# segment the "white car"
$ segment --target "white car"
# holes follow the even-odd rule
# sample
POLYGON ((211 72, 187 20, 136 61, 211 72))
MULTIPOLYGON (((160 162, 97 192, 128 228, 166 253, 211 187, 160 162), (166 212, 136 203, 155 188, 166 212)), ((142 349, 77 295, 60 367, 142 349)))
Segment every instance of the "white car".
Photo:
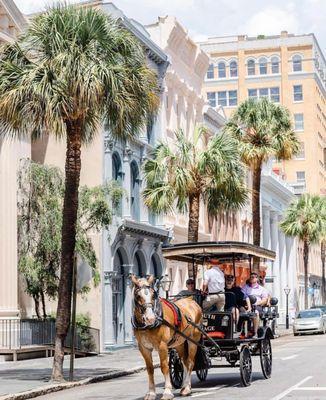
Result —
POLYGON ((299 311, 299 312, 294 320, 293 325, 293 330, 294 336, 298 336, 299 334, 310 333, 321 333, 326 334, 326 320, 325 316, 320 309, 308 309, 304 310, 299 311))

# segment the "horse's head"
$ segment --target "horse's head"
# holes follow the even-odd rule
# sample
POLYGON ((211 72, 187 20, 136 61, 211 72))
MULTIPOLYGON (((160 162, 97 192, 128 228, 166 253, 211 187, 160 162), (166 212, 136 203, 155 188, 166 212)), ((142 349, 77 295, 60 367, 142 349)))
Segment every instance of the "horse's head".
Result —
POLYGON ((134 275, 132 275, 132 280, 134 287, 134 299, 135 309, 138 309, 138 311, 141 316, 145 326, 154 324, 156 317, 154 308, 155 304, 156 295, 155 291, 153 287, 154 278, 152 275, 148 278, 138 278, 134 275))

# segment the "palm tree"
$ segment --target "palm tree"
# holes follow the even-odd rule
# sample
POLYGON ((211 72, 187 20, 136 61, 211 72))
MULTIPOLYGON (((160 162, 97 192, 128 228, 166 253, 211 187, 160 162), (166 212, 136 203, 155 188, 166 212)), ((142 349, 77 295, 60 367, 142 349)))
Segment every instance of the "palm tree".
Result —
POLYGON ((292 129, 289 110, 264 98, 259 100, 249 99, 240 104, 229 120, 225 127, 225 132, 231 134, 239 143, 242 160, 249 168, 252 173, 252 210, 253 232, 253 244, 260 246, 261 225, 260 222, 260 195, 261 175, 263 163, 267 161, 270 157, 275 157, 279 160, 289 160, 299 150, 299 143, 292 129))
POLYGON ((201 201, 203 201, 210 215, 216 215, 220 210, 237 209, 244 205, 247 198, 247 194, 243 180, 244 174, 238 151, 237 143, 230 137, 226 135, 218 135, 213 137, 208 144, 207 148, 201 148, 200 142, 206 131, 203 127, 196 127, 192 140, 187 139, 183 131, 179 130, 175 132, 176 138, 175 144, 171 147, 165 143, 159 143, 154 150, 151 158, 147 160, 144 166, 144 174, 147 186, 143 193, 145 204, 156 213, 173 213, 176 209, 183 214, 187 210, 189 216, 188 229, 188 242, 197 242, 198 238, 200 207, 201 201))
POLYGON ((155 112, 158 105, 158 93, 156 76, 146 65, 146 58, 138 40, 112 19, 98 10, 63 5, 56 6, 32 20, 25 34, 14 43, 4 46, 0 58, 0 137, 28 136, 34 139, 49 133, 66 140, 65 185, 62 231, 61 256, 61 267, 56 324, 55 354, 52 375, 52 380, 63 380, 62 368, 64 355, 63 346, 69 328, 71 299, 73 260, 75 248, 76 224, 78 205, 78 193, 81 165, 81 146, 91 143, 104 121, 113 137, 123 139, 135 136, 139 128, 145 124, 151 112, 155 112))
POLYGON ((310 245, 314 243, 319 243, 323 237, 326 227, 326 201, 319 196, 315 195, 305 194, 298 199, 291 203, 285 214, 284 218, 280 225, 282 230, 286 235, 296 237, 303 242, 304 281, 305 292, 304 297, 304 304, 305 308, 308 308, 308 277, 309 255, 310 245))

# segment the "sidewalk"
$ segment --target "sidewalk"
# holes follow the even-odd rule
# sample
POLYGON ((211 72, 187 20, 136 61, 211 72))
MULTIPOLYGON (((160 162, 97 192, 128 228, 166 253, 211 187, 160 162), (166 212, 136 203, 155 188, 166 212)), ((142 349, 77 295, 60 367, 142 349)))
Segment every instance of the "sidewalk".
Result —
MULTIPOLYGON (((108 379, 141 371, 145 368, 143 359, 138 349, 134 347, 119 350, 97 356, 79 358, 75 359, 75 368, 74 377, 76 382, 52 385, 49 381, 51 374, 53 359, 52 357, 12 362, 4 362, 0 363, 0 399, 21 398, 32 398, 29 396, 20 397, 18 396, 8 396, 15 394, 41 388, 55 391, 55 387, 61 386, 61 388, 69 387, 75 384, 84 384, 102 380, 108 379)), ((65 356, 64 369, 65 378, 68 380, 69 372, 69 356, 65 356)), ((158 365, 158 358, 154 352, 154 363, 158 365)))
MULTIPOLYGON (((114 378, 139 372, 145 369, 144 361, 137 348, 133 347, 119 350, 109 353, 93 357, 77 358, 75 361, 75 382, 70 382, 62 384, 51 384, 49 381, 51 374, 53 358, 42 358, 38 359, 13 362, 6 362, 0 363, 0 400, 19 399, 26 399, 34 397, 41 394, 42 390, 46 393, 65 389, 73 386, 77 386, 95 382, 114 378)), ((278 326, 278 334, 281 336, 292 334, 292 327, 287 331, 283 325, 278 326)), ((64 369, 66 379, 68 380, 69 370, 69 356, 65 356, 64 369)), ((159 362, 157 353, 154 352, 154 363, 157 367, 159 362)))

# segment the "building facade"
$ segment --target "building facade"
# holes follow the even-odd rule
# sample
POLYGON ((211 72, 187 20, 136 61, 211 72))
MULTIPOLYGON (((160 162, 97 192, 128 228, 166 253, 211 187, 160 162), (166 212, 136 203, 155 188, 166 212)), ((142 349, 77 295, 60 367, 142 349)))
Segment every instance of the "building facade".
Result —
MULTIPOLYGON (((206 76, 204 94, 212 107, 222 106, 229 117, 240 102, 248 98, 258 98, 267 97, 272 101, 283 105, 289 109, 295 130, 301 143, 301 151, 294 159, 280 163, 273 162, 272 171, 288 183, 293 188, 295 196, 307 192, 322 195, 326 195, 326 110, 325 105, 326 85, 326 62, 314 34, 302 35, 292 35, 284 31, 278 36, 267 36, 249 37, 245 36, 215 37, 201 43, 201 48, 209 54, 211 60, 206 76)), ((311 299, 319 296, 321 284, 321 256, 319 246, 314 246, 310 253, 310 266, 311 272, 310 285, 311 299)), ((303 285, 302 244, 296 243, 297 268, 295 275, 295 284, 292 303, 296 308, 303 307, 303 285)), ((262 215, 264 221, 272 221, 270 231, 274 230, 273 239, 276 247, 276 235, 282 241, 277 244, 277 249, 284 240, 279 230, 275 231, 280 219, 280 209, 274 210, 267 206, 262 215)), ((287 282, 283 268, 279 273, 278 282, 287 282)), ((264 244, 272 242, 272 236, 265 234, 264 244)), ((262 193, 265 188, 262 183, 262 193)), ((283 297, 283 291, 278 293, 283 297)))
POLYGON ((239 103, 248 98, 258 98, 267 97, 272 101, 286 106, 290 111, 294 127, 301 143, 301 152, 292 160, 274 165, 273 170, 282 176, 294 187, 296 195, 306 192, 318 194, 326 194, 326 108, 325 104, 326 86, 326 62, 314 34, 302 35, 293 35, 283 31, 280 36, 262 36, 254 37, 240 36, 211 38, 199 45, 210 55, 211 61, 206 77, 205 88, 205 95, 212 106, 222 105, 228 117, 239 103))
MULTIPOLYGON (((172 147, 175 140, 175 133, 176 129, 182 129, 188 138, 192 137, 196 126, 204 123, 204 110, 205 100, 202 95, 203 84, 209 61, 207 54, 190 38, 185 28, 172 16, 158 17, 158 21, 145 27, 153 40, 168 56, 169 64, 165 79, 165 88, 163 96, 162 109, 165 129, 163 138, 172 147)), ((186 214, 176 213, 162 217, 163 224, 173 231, 172 241, 175 243, 188 242, 188 219, 186 214)), ((167 262, 167 273, 172 281, 171 293, 173 294, 185 287, 185 282, 188 277, 187 265, 171 262, 167 262)), ((211 234, 208 224, 208 220, 203 205, 201 205, 199 228, 199 240, 210 240, 211 234)), ((205 137, 200 146, 205 146, 205 137)), ((219 126, 221 121, 215 121, 219 126)))
MULTIPOLYGON (((19 160, 22 158, 30 157, 30 144, 28 140, 15 141, 8 138, 0 140, 0 318, 15 318, 19 315, 18 292, 17 249, 17 174, 19 166, 19 160)), ((23 30, 26 23, 25 19, 12 0, 0 0, 0 44, 13 42, 19 33, 23 30)))
MULTIPOLYGON (((81 185, 95 186, 111 181, 117 181, 125 191, 117 208, 109 231, 93 235, 92 239, 99 262, 101 277, 101 285, 91 290, 86 299, 78 299, 77 312, 89 313, 91 317, 91 325, 101 330, 102 343, 101 347, 102 351, 134 343, 131 322, 132 303, 131 296, 132 289, 130 275, 145 276, 150 273, 160 277, 164 272, 164 262, 160 251, 162 243, 170 239, 170 231, 164 228, 160 219, 151 214, 143 203, 141 194, 143 187, 142 166, 149 152, 161 137, 165 121, 160 110, 156 119, 141 131, 137 139, 130 141, 115 141, 111 139, 110 133, 103 128, 91 145, 82 149, 81 185)), ((164 79, 168 63, 166 55, 150 38, 148 33, 141 24, 126 17, 123 12, 111 3, 102 1, 87 2, 88 7, 97 7, 114 18, 137 38, 145 49, 148 64, 157 74, 162 96, 164 92, 164 79)), ((32 157, 35 161, 56 165, 63 169, 65 160, 65 144, 50 137, 33 145, 32 157)), ((55 309, 55 304, 51 306, 55 309)))

